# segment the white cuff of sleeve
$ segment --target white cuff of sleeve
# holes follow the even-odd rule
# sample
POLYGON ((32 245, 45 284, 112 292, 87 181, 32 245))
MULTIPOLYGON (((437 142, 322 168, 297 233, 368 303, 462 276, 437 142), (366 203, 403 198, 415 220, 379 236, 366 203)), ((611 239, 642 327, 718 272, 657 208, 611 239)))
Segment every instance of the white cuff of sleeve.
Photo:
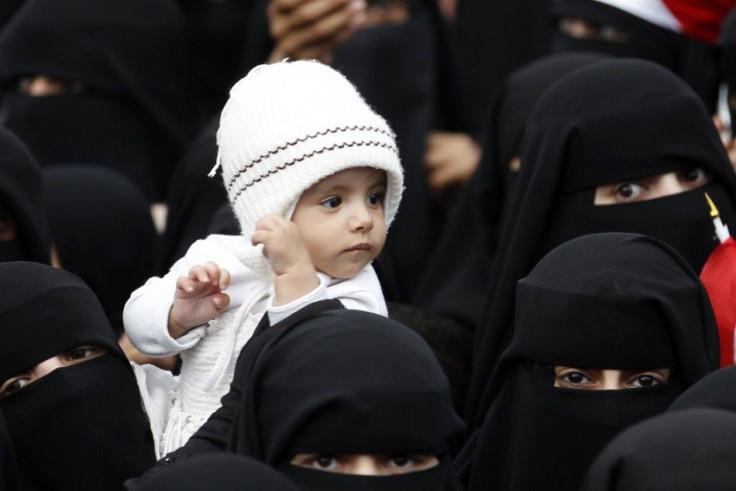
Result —
POLYGON ((272 305, 276 296, 271 296, 268 302, 267 311, 270 326, 283 320, 307 305, 315 302, 327 299, 327 287, 329 283, 329 276, 323 273, 318 272, 317 275, 319 281, 319 285, 315 289, 303 296, 287 304, 279 306, 272 305))

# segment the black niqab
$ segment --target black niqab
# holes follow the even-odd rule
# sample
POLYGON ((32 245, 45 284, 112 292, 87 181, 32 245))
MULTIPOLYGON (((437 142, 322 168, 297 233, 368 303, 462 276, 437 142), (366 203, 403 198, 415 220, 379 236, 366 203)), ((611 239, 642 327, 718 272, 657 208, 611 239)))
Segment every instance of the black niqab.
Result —
POLYGON ((484 300, 501 228, 514 188, 518 172, 509 169, 509 161, 520 152, 523 133, 535 103, 549 85, 577 68, 606 58, 602 55, 583 53, 568 53, 549 56, 529 64, 510 76, 496 96, 492 108, 483 157, 476 172, 466 187, 437 247, 420 286, 416 293, 415 304, 432 312, 448 316, 471 328, 476 328, 484 300))
POLYGON ((736 441, 731 437, 736 431, 736 415, 726 411, 711 409, 691 409, 652 418, 628 429, 613 440, 591 467, 581 491, 687 491, 698 489, 713 491, 730 491, 736 487, 736 468, 733 464, 736 453, 736 441))
POLYGON ((97 296, 118 336, 123 333, 122 314, 123 308, 131 293, 151 277, 159 274, 158 265, 160 249, 160 238, 155 228, 147 201, 138 187, 127 177, 111 169, 92 165, 69 164, 52 166, 43 170, 45 206, 62 267, 83 279, 97 296))
POLYGON ((185 20, 176 4, 167 0, 28 0, 16 13, 0 35, 0 82, 3 86, 2 117, 6 125, 18 133, 43 165, 59 162, 88 162, 108 164, 133 178, 151 200, 161 200, 173 165, 199 123, 203 111, 202 98, 196 85, 197 75, 191 71, 188 62, 189 51, 185 20), (23 94, 17 88, 20 78, 45 75, 71 84, 71 90, 64 94, 35 97, 23 94))
POLYGON ((625 11, 602 2, 594 0, 554 0, 550 11, 556 24, 562 17, 581 18, 603 26, 611 26, 624 34, 627 39, 622 41, 576 38, 557 30, 552 35, 552 52, 580 51, 597 52, 619 57, 632 57, 646 59, 666 67, 684 79, 699 96, 711 111, 715 108, 718 81, 716 51, 714 47, 654 24, 625 11))
POLYGON ((730 366, 716 371, 705 377, 689 388, 671 405, 670 410, 673 411, 692 408, 710 408, 727 410, 736 412, 736 366, 730 366))
POLYGON ((466 413, 466 421, 477 422, 488 409, 488 396, 481 402, 499 355, 510 340, 513 330, 514 286, 544 254, 563 242, 586 234, 613 231, 645 234, 664 241, 677 250, 698 272, 718 243, 704 196, 707 191, 721 211, 724 222, 736 226, 733 215, 736 198, 736 178, 719 137, 703 104, 687 85, 667 70, 650 62, 632 59, 604 61, 579 69, 551 86, 538 102, 528 124, 522 150, 522 164, 517 191, 509 210, 509 221, 503 230, 490 281, 479 330, 476 334, 474 371, 466 413), (711 181, 700 188, 647 201, 605 206, 594 206, 595 188, 600 185, 698 167, 712 175, 711 181))
POLYGON ((469 490, 504 489, 509 491, 533 489, 562 490, 577 489, 592 458, 621 430, 648 417, 665 412, 681 391, 719 366, 717 330, 708 297, 696 274, 672 248, 657 240, 636 234, 611 233, 582 236, 558 247, 544 257, 527 277, 518 282, 514 338, 502 357, 491 382, 493 402, 480 428, 457 460, 469 477, 469 490), (557 365, 584 368, 630 370, 669 368, 673 377, 663 385, 638 389, 590 391, 554 387, 553 367, 557 365))
POLYGON ((3 415, 0 412, 0 491, 15 491, 17 488, 18 473, 17 468, 17 464, 15 460, 14 452, 3 415))
POLYGON ((66 490, 91 489, 119 489, 126 478, 139 475, 155 463, 154 447, 148 421, 144 413, 135 377, 128 361, 120 349, 102 308, 91 290, 78 278, 69 272, 36 263, 15 262, 0 264, 0 339, 0 380, 4 381, 54 356, 83 345, 93 345, 105 349, 107 353, 90 360, 56 370, 0 400, 0 404, 17 457, 23 489, 66 490))
POLYGON ((241 456, 222 452, 190 458, 164 468, 158 472, 126 484, 126 490, 131 491, 159 491, 164 490, 187 491, 238 491, 242 490, 265 491, 298 491, 295 486, 275 470, 255 460, 241 456))
POLYGON ((10 131, 0 125, 0 219, 10 218, 14 220, 18 236, 11 244, 0 242, 0 262, 16 260, 27 260, 50 264, 50 250, 51 244, 49 231, 43 206, 41 172, 39 165, 20 139, 10 131))
POLYGON ((302 322, 288 327, 269 340, 256 355, 239 361, 236 378, 245 379, 243 404, 233 429, 230 446, 232 451, 254 457, 278 468, 304 490, 341 489, 397 489, 446 490, 457 489, 454 475, 447 451, 463 427, 453 408, 447 381, 431 350, 419 336, 404 326, 375 314, 348 310, 336 310, 306 317, 302 322), (288 463, 296 453, 326 454, 436 454, 440 459, 440 464, 430 469, 403 475, 377 477, 343 475, 297 467, 288 463))

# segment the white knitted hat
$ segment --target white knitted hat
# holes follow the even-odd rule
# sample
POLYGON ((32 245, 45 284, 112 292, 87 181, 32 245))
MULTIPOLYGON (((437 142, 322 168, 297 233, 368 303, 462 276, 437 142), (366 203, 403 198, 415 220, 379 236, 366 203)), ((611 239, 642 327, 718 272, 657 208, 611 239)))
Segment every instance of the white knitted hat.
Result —
MULTIPOLYGON (((268 213, 285 216, 304 191, 325 177, 345 169, 367 166, 386 171, 387 185, 384 207, 387 227, 393 220, 399 205, 403 188, 403 175, 394 134, 384 119, 369 107, 351 83, 337 71, 316 61, 283 62, 255 67, 249 74, 234 85, 222 113, 217 138, 219 148, 218 159, 229 200, 240 225, 243 236, 249 245, 257 221, 268 213)), ((270 270, 260 247, 245 246, 237 255, 245 264, 260 273, 270 270)))

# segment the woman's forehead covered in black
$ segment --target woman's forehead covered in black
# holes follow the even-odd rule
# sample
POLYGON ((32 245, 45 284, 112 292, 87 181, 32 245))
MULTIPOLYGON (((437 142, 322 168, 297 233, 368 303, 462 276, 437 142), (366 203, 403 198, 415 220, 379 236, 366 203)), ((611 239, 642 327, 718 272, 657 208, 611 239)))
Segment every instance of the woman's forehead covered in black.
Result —
POLYGON ((55 355, 84 344, 96 345, 125 360, 124 356, 117 343, 111 327, 98 300, 84 282, 71 273, 40 264, 28 262, 0 263, 0 362, 0 382, 55 355))
POLYGON ((529 361, 583 367, 630 369, 677 367, 687 386, 711 371, 717 364, 717 337, 714 319, 706 293, 694 272, 674 249, 660 241, 640 235, 621 233, 605 233, 584 236, 561 245, 546 255, 526 278, 519 281, 514 339, 504 359, 517 356, 529 361))
POLYGON ((568 191, 676 170, 698 167, 710 172, 736 193, 736 186, 726 153, 704 105, 692 89, 666 69, 647 61, 630 59, 605 61, 578 70, 562 79, 548 89, 539 101, 530 119, 522 152, 523 165, 560 174, 560 190, 568 191))
POLYGON ((422 338, 404 326, 378 315, 349 310, 339 310, 311 317, 264 347, 249 376, 244 409, 251 421, 257 421, 259 438, 254 435, 241 435, 238 445, 240 451, 264 459, 273 465, 281 464, 290 453, 302 452, 361 453, 442 453, 464 427, 453 411, 447 381, 433 354, 422 338))

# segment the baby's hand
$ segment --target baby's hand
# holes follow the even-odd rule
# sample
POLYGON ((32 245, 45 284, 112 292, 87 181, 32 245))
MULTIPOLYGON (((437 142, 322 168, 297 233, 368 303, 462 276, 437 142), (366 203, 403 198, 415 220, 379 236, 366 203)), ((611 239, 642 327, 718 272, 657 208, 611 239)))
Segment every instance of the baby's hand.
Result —
POLYGON ((267 258, 274 272, 278 276, 304 269, 314 269, 306 244, 297 226, 292 222, 280 216, 274 215, 267 215, 257 222, 252 238, 253 245, 264 244, 264 254, 267 258))
POLYGON ((228 306, 230 300, 229 296, 221 291, 229 286, 230 274, 213 262, 207 262, 206 264, 193 266, 189 271, 188 276, 180 276, 177 280, 174 301, 169 314, 168 327, 171 336, 177 338, 184 334, 192 328, 203 324, 217 317, 222 310, 228 306))
POLYGON ((310 292, 319 284, 314 266, 306 244, 297 226, 292 222, 280 216, 274 215, 267 215, 258 221, 252 237, 253 245, 264 244, 264 253, 277 277, 274 281, 275 293, 275 305, 281 305, 286 304, 310 292))

